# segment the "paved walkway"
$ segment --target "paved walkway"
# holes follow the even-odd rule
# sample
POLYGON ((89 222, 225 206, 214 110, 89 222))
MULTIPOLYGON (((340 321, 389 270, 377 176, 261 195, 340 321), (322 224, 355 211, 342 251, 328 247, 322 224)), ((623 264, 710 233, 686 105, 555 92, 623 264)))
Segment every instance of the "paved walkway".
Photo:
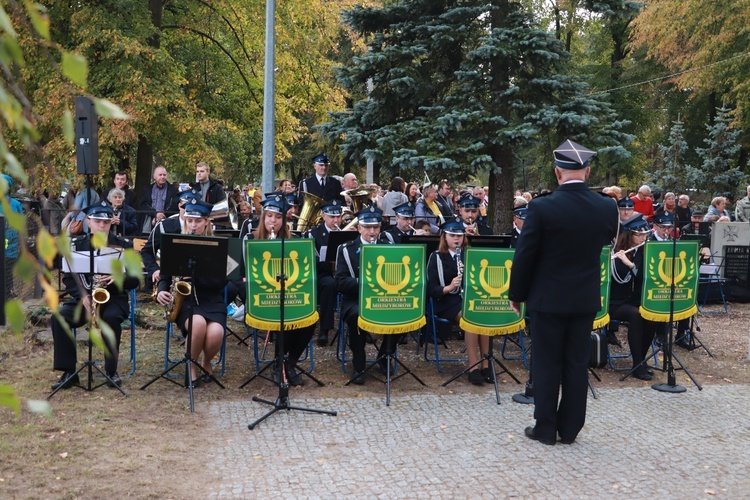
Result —
POLYGON ((750 386, 706 386, 702 392, 691 386, 685 394, 664 394, 648 388, 600 389, 597 400, 589 399, 587 424, 574 445, 546 446, 523 437, 523 427, 532 423, 533 408, 510 401, 511 394, 502 394, 502 404, 497 406, 493 391, 483 395, 397 395, 386 408, 383 397, 296 400, 291 392, 292 404, 339 411, 336 417, 297 412, 279 412, 250 432, 246 425, 263 414, 268 408, 252 401, 215 403, 209 411, 224 440, 214 451, 213 472, 222 478, 219 485, 207 485, 214 497, 245 498, 328 498, 365 497, 385 498, 595 498, 619 496, 626 498, 698 498, 703 497, 750 498, 750 386))

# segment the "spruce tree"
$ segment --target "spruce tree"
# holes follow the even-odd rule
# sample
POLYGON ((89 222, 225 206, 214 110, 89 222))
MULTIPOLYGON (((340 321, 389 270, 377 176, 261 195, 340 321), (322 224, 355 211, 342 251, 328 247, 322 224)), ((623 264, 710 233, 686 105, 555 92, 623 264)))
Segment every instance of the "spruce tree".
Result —
POLYGON ((659 144, 658 148, 661 156, 660 168, 650 171, 645 171, 644 174, 652 189, 659 190, 663 192, 670 191, 677 193, 685 193, 688 189, 700 184, 698 180, 700 171, 685 163, 685 156, 688 150, 688 145, 685 139, 684 123, 678 118, 671 127, 667 145, 659 144))
POLYGON ((731 110, 723 106, 715 108, 717 112, 712 124, 705 125, 709 136, 704 139, 707 148, 696 148, 696 152, 702 160, 702 167, 698 180, 705 193, 715 196, 729 196, 733 198, 739 186, 744 184, 746 176, 737 163, 738 155, 741 147, 737 142, 740 133, 740 129, 731 129, 731 110))
POLYGON ((368 52, 352 59, 339 72, 340 81, 352 93, 362 92, 370 79, 373 88, 368 98, 355 102, 346 112, 333 115, 331 121, 322 127, 325 134, 340 141, 343 154, 357 162, 371 157, 388 174, 420 178, 423 170, 433 179, 445 177, 458 183, 482 171, 490 173, 491 216, 495 232, 510 228, 513 189, 514 159, 530 148, 544 153, 542 166, 552 172, 551 150, 568 137, 593 149, 603 149, 615 155, 628 156, 623 146, 631 138, 619 132, 620 126, 606 101, 586 95, 589 88, 581 79, 569 73, 569 56, 560 41, 534 24, 531 16, 519 3, 507 0, 400 0, 379 8, 356 7, 344 13, 344 21, 355 31, 368 38, 368 52))

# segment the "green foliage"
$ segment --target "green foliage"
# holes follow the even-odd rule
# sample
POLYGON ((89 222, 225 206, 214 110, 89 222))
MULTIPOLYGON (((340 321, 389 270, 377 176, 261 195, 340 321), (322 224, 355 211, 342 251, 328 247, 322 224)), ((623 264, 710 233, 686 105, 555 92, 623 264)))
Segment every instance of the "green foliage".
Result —
POLYGON ((678 119, 674 122, 669 134, 668 145, 658 145, 662 158, 661 167, 651 172, 645 170, 644 174, 652 188, 663 192, 670 191, 677 193, 684 193, 689 189, 700 185, 695 177, 696 169, 685 163, 685 156, 688 149, 688 145, 684 137, 684 123, 678 119))
POLYGON ((729 196, 733 198, 736 193, 742 190, 746 176, 738 164, 738 154, 740 150, 740 145, 736 143, 741 130, 730 127, 732 121, 730 109, 723 106, 718 108, 713 123, 706 124, 706 129, 708 136, 703 140, 707 147, 695 149, 702 161, 701 169, 696 177, 696 185, 701 186, 702 190, 712 196, 729 196))

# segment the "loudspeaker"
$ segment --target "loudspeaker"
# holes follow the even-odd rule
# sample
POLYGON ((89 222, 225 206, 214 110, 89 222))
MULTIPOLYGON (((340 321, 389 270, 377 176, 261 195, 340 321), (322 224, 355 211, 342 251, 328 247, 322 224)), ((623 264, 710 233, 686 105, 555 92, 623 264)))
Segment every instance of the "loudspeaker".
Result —
POLYGON ((97 175, 99 172, 98 157, 98 126, 97 115, 92 102, 89 98, 80 96, 75 98, 75 118, 77 173, 87 175, 97 175))

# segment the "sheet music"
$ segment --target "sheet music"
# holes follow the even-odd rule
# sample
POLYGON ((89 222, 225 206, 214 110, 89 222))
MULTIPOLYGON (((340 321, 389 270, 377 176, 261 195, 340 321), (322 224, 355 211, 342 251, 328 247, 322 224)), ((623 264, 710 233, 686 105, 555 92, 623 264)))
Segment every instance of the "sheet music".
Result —
MULTIPOLYGON (((122 249, 117 249, 108 247, 94 251, 94 274, 112 274, 113 264, 124 268, 121 262, 122 249)), ((90 254, 87 249, 86 251, 75 251, 71 252, 70 260, 67 258, 63 259, 63 271, 77 273, 90 273, 90 254)))

